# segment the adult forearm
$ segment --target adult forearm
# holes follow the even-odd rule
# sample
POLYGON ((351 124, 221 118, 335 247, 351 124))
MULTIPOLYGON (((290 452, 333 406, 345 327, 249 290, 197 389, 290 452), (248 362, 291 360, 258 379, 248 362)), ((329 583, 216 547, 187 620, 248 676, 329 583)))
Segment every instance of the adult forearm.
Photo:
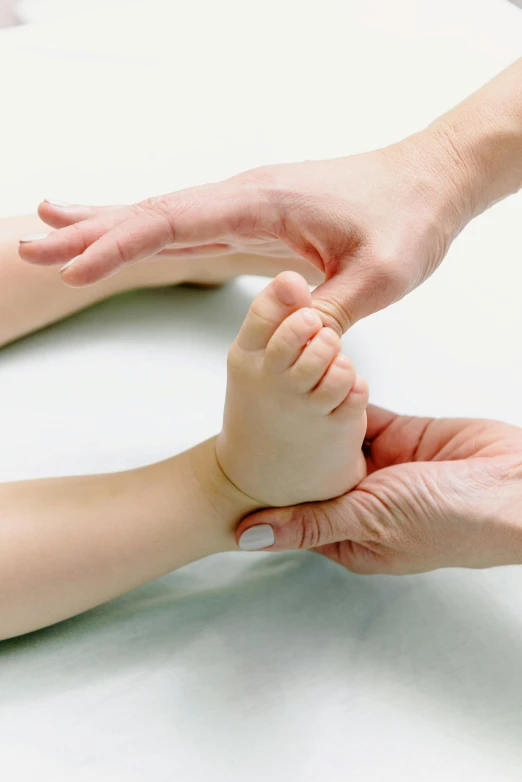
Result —
POLYGON ((429 129, 445 150, 443 160, 447 167, 450 186, 454 185, 463 225, 499 200, 518 191, 522 186, 522 57, 461 104, 437 120, 429 129))

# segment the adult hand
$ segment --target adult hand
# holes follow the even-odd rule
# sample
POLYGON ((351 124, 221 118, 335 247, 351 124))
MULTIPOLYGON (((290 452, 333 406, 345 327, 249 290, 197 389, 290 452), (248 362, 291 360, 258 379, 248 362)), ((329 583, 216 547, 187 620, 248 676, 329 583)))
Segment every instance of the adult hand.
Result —
MULTIPOLYGON (((359 319, 396 301, 425 280, 439 265, 454 237, 472 217, 522 186, 522 58, 467 100, 422 132, 385 149, 342 159, 263 167, 224 181, 153 198, 132 206, 101 212, 37 241, 34 236, 22 241, 20 255, 26 261, 42 264, 68 263, 62 270, 63 281, 72 286, 87 285, 117 272, 122 266, 149 258, 169 247, 171 253, 233 253, 289 256, 296 253, 325 274, 325 281, 317 290, 313 301, 327 324, 342 332, 359 319)), ((59 221, 48 203, 40 207, 40 216, 54 226, 59 221)))
POLYGON ((314 293, 314 305, 322 312, 325 322, 341 332, 359 319, 394 302, 421 283, 441 262, 450 244, 467 219, 459 180, 466 181, 464 166, 456 163, 454 154, 442 131, 433 128, 385 149, 342 159, 269 166, 246 172, 225 181, 152 198, 135 205, 111 209, 93 210, 90 217, 75 222, 75 210, 84 215, 85 207, 57 207, 45 201, 39 208, 40 217, 58 230, 39 240, 29 237, 19 246, 22 259, 36 264, 68 264, 62 271, 63 281, 72 286, 87 285, 117 272, 121 267, 167 252, 173 257, 191 254, 253 253, 288 258, 298 254, 325 274, 325 281, 314 293))
POLYGON ((405 574, 422 572, 444 567, 484 567, 522 563, 522 429, 488 420, 415 418, 397 415, 371 405, 368 410, 369 421, 366 445, 368 476, 350 493, 328 502, 305 504, 297 507, 262 511, 243 520, 237 530, 238 542, 247 530, 258 525, 271 525, 276 543, 268 550, 312 549, 359 573, 405 574))

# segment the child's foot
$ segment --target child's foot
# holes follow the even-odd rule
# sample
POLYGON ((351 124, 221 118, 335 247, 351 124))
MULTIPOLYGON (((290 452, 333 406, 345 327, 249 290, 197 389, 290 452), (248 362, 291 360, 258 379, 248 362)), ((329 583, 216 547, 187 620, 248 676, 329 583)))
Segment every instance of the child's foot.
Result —
POLYGON ((363 379, 357 376, 348 358, 340 354, 341 341, 334 331, 323 326, 318 313, 311 308, 311 296, 305 281, 295 272, 282 273, 255 299, 229 355, 227 394, 223 429, 216 442, 217 458, 225 474, 241 491, 265 506, 282 506, 331 498, 347 492, 365 476, 365 464, 361 449, 366 430, 367 387, 363 379))

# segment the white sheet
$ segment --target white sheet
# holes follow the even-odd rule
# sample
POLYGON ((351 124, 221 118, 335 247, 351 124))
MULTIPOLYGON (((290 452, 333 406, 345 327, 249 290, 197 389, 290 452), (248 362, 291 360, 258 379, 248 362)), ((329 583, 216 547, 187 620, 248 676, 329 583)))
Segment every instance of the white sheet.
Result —
MULTIPOLYGON (((449 571, 402 579, 356 577, 311 554, 223 555, 195 564, 76 619, 0 646, 0 756, 6 779, 208 782, 351 780, 520 780, 522 699, 519 671, 522 652, 522 572, 518 567, 487 572, 449 571)), ((42 196, 89 202, 127 200, 223 176, 260 163, 358 151, 394 140, 430 121, 521 53, 522 13, 503 0, 387 0, 302 2, 266 0, 256 8, 238 1, 155 2, 106 3, 105 11, 0 33, 3 108, 0 212, 7 214, 33 209, 42 196)), ((252 296, 265 281, 246 278, 212 293, 174 290, 133 295, 103 304, 0 353, 0 480, 124 468, 166 457, 215 432, 220 424, 226 351, 252 296)), ((354 328, 345 344, 371 382, 373 400, 404 412, 493 416, 521 425, 522 372, 520 358, 521 198, 502 203, 467 229, 434 279, 403 302, 354 328)))

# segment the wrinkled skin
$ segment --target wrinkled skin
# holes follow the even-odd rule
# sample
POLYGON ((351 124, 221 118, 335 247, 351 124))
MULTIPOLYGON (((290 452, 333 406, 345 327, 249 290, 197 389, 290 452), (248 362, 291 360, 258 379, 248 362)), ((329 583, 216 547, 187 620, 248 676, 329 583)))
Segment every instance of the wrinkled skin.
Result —
POLYGON ((53 210, 44 201, 39 210, 40 216, 58 230, 42 240, 20 245, 22 259, 37 264, 64 264, 74 258, 75 262, 62 272, 63 281, 72 286, 83 286, 113 274, 123 267, 167 252, 173 259, 189 255, 256 254, 286 258, 302 257, 326 276, 314 295, 314 304, 321 312, 325 323, 342 332, 359 319, 393 303, 420 284, 437 268, 463 223, 462 194, 457 199, 452 177, 448 177, 443 161, 450 155, 440 135, 423 133, 388 148, 341 159, 269 166, 246 172, 225 181, 152 198, 131 206, 92 210, 92 216, 69 225, 74 210, 53 210))
POLYGON ((444 567, 482 567, 522 563, 522 430, 499 422, 468 419, 435 419, 400 416, 370 405, 366 448, 368 475, 352 492, 331 501, 305 504, 298 507, 263 511, 244 520, 239 527, 237 536, 255 524, 270 524, 274 528, 276 544, 271 550, 302 548, 313 549, 355 572, 396 574, 417 573, 444 567))

